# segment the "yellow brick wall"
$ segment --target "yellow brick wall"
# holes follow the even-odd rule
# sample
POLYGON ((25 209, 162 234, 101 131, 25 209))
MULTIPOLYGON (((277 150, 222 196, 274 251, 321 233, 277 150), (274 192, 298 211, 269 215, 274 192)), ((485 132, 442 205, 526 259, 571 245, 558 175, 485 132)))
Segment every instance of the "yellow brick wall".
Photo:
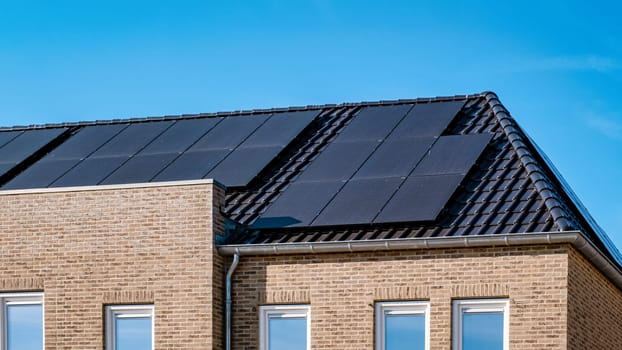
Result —
MULTIPOLYGON (((222 349, 223 322, 223 274, 231 260, 215 254, 214 235, 224 232, 224 223, 218 207, 224 202, 224 190, 208 183, 171 186, 115 188, 85 191, 0 194, 0 292, 43 290, 45 295, 46 349, 102 349, 104 345, 104 306, 108 304, 151 303, 155 305, 156 349, 222 349)), ((510 299, 510 349, 618 349, 622 343, 622 294, 570 245, 420 250, 349 254, 243 257, 233 280, 233 349, 258 349, 258 306, 270 304, 311 304, 313 349, 374 349, 374 302, 390 300, 429 300, 431 304, 431 349, 451 349, 451 307, 453 299, 498 297, 510 299)))
POLYGON ((44 290, 45 334, 46 349, 102 349, 104 345, 104 308, 105 304, 151 303, 155 304, 155 349, 205 349, 220 348, 222 339, 222 277, 223 259, 215 254, 213 227, 221 231, 223 225, 218 208, 224 197, 223 189, 208 183, 179 186, 120 188, 88 191, 12 194, 0 193, 0 292, 44 290))
POLYGON ((578 350, 588 349, 593 350, 603 350, 622 349, 622 292, 617 288, 601 273, 580 253, 573 249, 569 256, 568 329, 569 349, 578 350))
POLYGON ((431 349, 451 349, 451 316, 453 299, 467 298, 510 297, 510 349, 567 349, 567 307, 568 245, 544 246, 391 252, 373 253, 243 257, 234 276, 233 312, 233 350, 258 349, 258 306, 269 304, 311 304, 312 349, 374 349, 374 302, 386 300, 431 300, 431 349))

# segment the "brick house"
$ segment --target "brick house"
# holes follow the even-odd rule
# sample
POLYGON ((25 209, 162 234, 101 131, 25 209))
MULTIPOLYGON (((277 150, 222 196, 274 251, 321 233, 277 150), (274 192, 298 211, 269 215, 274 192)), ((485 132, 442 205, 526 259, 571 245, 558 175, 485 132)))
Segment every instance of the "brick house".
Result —
POLYGON ((406 349, 510 349, 622 349, 622 279, 620 254, 582 206, 539 149, 518 126, 493 92, 465 96, 393 101, 5 128, 0 130, 0 331, 0 347, 9 349, 133 349, 406 349))

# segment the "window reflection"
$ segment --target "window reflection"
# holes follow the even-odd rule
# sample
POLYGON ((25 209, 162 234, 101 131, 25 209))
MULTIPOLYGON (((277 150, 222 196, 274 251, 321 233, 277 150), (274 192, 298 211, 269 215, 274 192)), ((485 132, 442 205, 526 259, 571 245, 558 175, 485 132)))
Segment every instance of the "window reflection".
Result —
POLYGON ((423 314, 415 315, 389 315, 391 314, 385 316, 385 350, 425 350, 425 317, 423 314))
POLYGON ((151 331, 152 327, 151 322, 151 318, 145 317, 134 317, 132 318, 119 318, 116 320, 115 329, 116 334, 115 341, 115 350, 152 350, 152 342, 151 331))
POLYGON ((307 342, 306 336, 307 322, 306 318, 299 317, 293 318, 270 317, 269 322, 269 350, 305 350, 307 342))
POLYGON ((8 304, 6 307, 6 342, 8 350, 43 349, 43 314, 42 305, 38 304, 8 304))
POLYGON ((483 349, 492 350, 503 350, 503 312, 489 312, 487 313, 467 313, 463 314, 463 329, 462 334, 463 350, 479 350, 483 349))

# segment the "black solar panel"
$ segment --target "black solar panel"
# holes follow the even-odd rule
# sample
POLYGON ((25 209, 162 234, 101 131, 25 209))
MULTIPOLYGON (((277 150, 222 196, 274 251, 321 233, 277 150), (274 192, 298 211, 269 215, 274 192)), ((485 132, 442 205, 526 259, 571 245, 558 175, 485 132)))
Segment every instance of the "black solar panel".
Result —
POLYGON ((75 159, 63 159, 61 160, 42 160, 35 163, 3 186, 2 189, 43 188, 47 187, 51 184, 58 178, 78 163, 81 160, 75 159))
POLYGON ((441 212, 459 185, 464 176, 457 173, 457 175, 446 175, 424 176, 409 177, 378 215, 372 222, 376 223, 405 222, 430 221, 434 221, 441 212))
POLYGON ((465 102, 463 101, 453 101, 449 102, 438 102, 422 104, 416 104, 408 114, 399 124, 389 138, 415 137, 420 136, 440 136, 461 109, 465 102))
POLYGON ((212 150, 196 152, 186 152, 182 154, 156 176, 152 181, 169 181, 184 180, 201 179, 231 152, 230 150, 222 149, 215 149, 217 150, 212 150))
POLYGON ((378 141, 383 139, 395 128, 398 123, 407 113, 412 107, 412 105, 395 105, 391 106, 387 106, 367 107, 361 110, 352 120, 338 136, 336 142, 355 141, 378 141))
POLYGON ((213 178, 229 187, 235 187, 246 186, 254 178, 318 115, 319 111, 306 111, 275 114, 268 119, 251 134, 230 154, 208 174, 204 178, 213 178))
POLYGON ((341 181, 331 181, 327 182, 316 182, 294 183, 289 186, 268 208, 253 224, 252 227, 257 228, 264 228, 287 227, 308 226, 315 217, 326 205, 337 192, 343 184, 341 181))
POLYGON ((429 153, 414 170, 413 175, 419 176, 424 175, 451 174, 466 174, 474 164, 492 138, 492 134, 475 134, 471 135, 456 135, 440 137, 431 149, 429 153))
POLYGON ((348 180, 371 154, 375 148, 380 144, 376 141, 364 141, 360 142, 355 142, 333 143, 328 145, 317 158, 312 161, 308 168, 303 171, 300 177, 296 180, 297 182, 314 181, 333 181, 338 180, 343 181, 348 180))
POLYGON ((0 175, 4 174, 13 168, 16 164, 12 162, 10 163, 0 163, 0 175))
POLYGON ((24 131, 7 131, 5 132, 0 132, 0 148, 2 147, 9 142, 22 133, 24 131))
POLYGON ((345 128, 310 164, 294 182, 272 205, 255 225, 264 227, 307 226, 316 226, 371 223, 378 216, 375 222, 414 221, 425 221, 435 219, 466 173, 472 166, 490 139, 490 135, 475 137, 439 137, 462 107, 462 103, 428 103, 411 111, 411 105, 372 107, 363 109, 345 128), (439 175, 458 170, 458 176, 413 177, 403 180, 410 174, 418 171, 421 161, 428 159, 424 171, 429 171, 438 157, 445 158, 436 165, 439 175), (320 184, 344 182, 343 187, 312 222, 324 200, 334 194, 332 187, 323 188, 320 184), (312 204, 307 204, 306 196, 313 196, 312 204), (310 188, 319 191, 319 195, 311 194, 310 188), (286 218, 288 212, 297 214, 286 218), (455 158, 451 152, 458 154, 455 158))
POLYGON ((292 112, 275 114, 262 125, 242 143, 241 147, 278 146, 284 147, 289 144, 304 128, 308 126, 311 122, 319 113, 319 111, 304 111, 300 112, 292 112))
POLYGON ((131 158, 115 171, 106 178, 101 184, 112 184, 139 183, 148 182, 159 173, 179 155, 176 153, 162 153, 158 154, 137 155, 131 158))
POLYGON ((102 146, 130 124, 113 124, 111 125, 106 125, 88 126, 81 129, 43 158, 43 160, 62 159, 81 159, 85 158, 102 146))
POLYGON ((44 146, 52 141, 68 129, 66 128, 53 128, 49 129, 45 129, 29 130, 22 133, 0 148, 0 160, 4 163, 10 163, 17 164, 23 161, 44 146))
MULTIPOLYGON (((428 182, 436 187, 432 190, 451 195, 455 189, 446 177, 439 177, 436 181, 416 178, 407 180, 405 185, 392 197, 404 179, 413 171, 460 109, 463 103, 432 103, 415 107, 411 105, 368 107, 359 112, 339 135, 317 156, 295 181, 268 210, 256 224, 276 226, 279 220, 267 220, 268 217, 286 216, 286 212, 296 212, 296 224, 284 222, 283 226, 314 226, 371 223, 376 216, 390 220, 401 219, 402 211, 395 209, 395 203, 405 204, 409 193, 425 197, 434 192, 425 192, 419 185, 428 182), (333 188, 323 188, 319 185, 339 181, 346 182, 344 186, 327 205, 312 223, 308 221, 316 215, 320 205, 332 192, 333 188), (306 204, 306 192, 311 187, 321 192, 314 199, 313 204, 306 204), (379 214, 386 204, 388 209, 379 214)), ((416 208, 424 210, 404 221, 418 221, 420 216, 426 220, 446 203, 427 200, 416 208)), ((464 147, 467 153, 479 150, 477 157, 489 139, 476 141, 469 140, 463 141, 457 147, 464 147)), ((468 170, 476 159, 467 158, 468 170)), ((459 175, 456 185, 463 178, 459 175)), ((440 149, 444 149, 442 140, 440 149)))
POLYGON ((116 169, 130 158, 127 156, 117 156, 115 157, 107 157, 89 158, 84 160, 52 184, 51 187, 80 186, 97 185, 116 169))
POLYGON ((235 150, 209 173, 204 177, 214 179, 228 187, 233 187, 246 186, 269 162, 275 158, 282 149, 282 146, 268 146, 264 147, 249 147, 239 148, 235 150))
POLYGON ((147 154, 170 153, 181 153, 187 149, 223 119, 219 118, 205 118, 203 119, 194 119, 178 121, 158 137, 139 153, 143 155, 147 154))
POLYGON ((433 137, 418 137, 414 138, 410 138, 394 140, 387 140, 381 144, 378 148, 353 177, 355 179, 389 177, 403 177, 407 176, 426 153, 436 139, 433 137))
POLYGON ((162 121, 160 122, 153 122, 132 124, 123 130, 91 155, 92 157, 132 156, 145 147, 160 134, 174 123, 170 121, 162 121))
POLYGON ((269 113, 265 114, 223 118, 221 122, 212 129, 190 148, 189 151, 194 151, 218 149, 234 149, 246 139, 270 117, 269 113))
MULTIPOLYGON (((6 185, 14 188, 22 188, 70 186, 198 179, 212 177, 229 186, 245 186, 263 170, 271 161, 305 129, 318 114, 317 110, 308 111, 250 115, 234 117, 197 118, 181 120, 156 121, 83 126, 70 137, 42 158, 37 164, 26 169, 6 185)), ((67 129, 63 127, 37 130, 0 132, 0 171, 10 169, 67 129)))
POLYGON ((368 179, 354 180, 349 181, 311 224, 313 226, 348 224, 360 224, 371 223, 374 218, 386 203, 402 182, 402 178, 391 177, 393 178, 368 179))

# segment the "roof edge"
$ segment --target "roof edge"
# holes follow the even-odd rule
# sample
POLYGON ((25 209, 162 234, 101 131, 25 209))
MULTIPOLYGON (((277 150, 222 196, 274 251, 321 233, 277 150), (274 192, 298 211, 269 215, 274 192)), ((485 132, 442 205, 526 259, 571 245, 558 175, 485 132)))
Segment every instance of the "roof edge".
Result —
POLYGON ((408 238, 379 239, 371 240, 361 240, 314 242, 285 243, 249 244, 227 244, 218 246, 219 253, 223 255, 239 255, 243 256, 254 255, 308 254, 327 253, 345 253, 377 251, 446 248, 465 248, 499 246, 568 243, 573 243, 583 235, 578 231, 568 231, 566 232, 519 233, 472 236, 448 237, 408 238))
POLYGON ((530 179, 536 188, 555 223, 560 231, 566 231, 578 229, 572 225, 569 215, 562 204, 555 194, 552 186, 546 179, 546 175, 538 164, 538 161, 533 157, 529 148, 530 143, 526 136, 507 110, 502 104, 496 94, 492 92, 486 92, 481 94, 490 106, 494 115, 517 155, 521 164, 527 172, 530 179))
POLYGON ((106 120, 82 121, 63 123, 39 124, 11 126, 0 126, 0 131, 16 131, 38 129, 79 126, 105 125, 123 123, 136 123, 156 121, 165 121, 203 118, 235 116, 273 113, 296 112, 301 111, 327 109, 325 108, 359 107, 419 103, 442 102, 448 101, 463 100, 484 96, 484 92, 475 94, 446 96, 426 97, 411 99, 381 100, 375 101, 347 102, 336 104, 313 105, 282 107, 262 109, 239 110, 219 112, 187 114, 144 117, 137 117, 121 118, 106 120))
POLYGON ((226 186, 213 179, 201 179, 199 180, 181 180, 154 182, 150 182, 121 184, 97 185, 76 186, 64 187, 33 188, 25 189, 12 189, 4 190, 0 189, 0 196, 11 195, 38 194, 45 193, 85 192, 90 191, 98 191, 132 189, 149 188, 166 187, 183 186, 206 185, 212 185, 226 190, 226 186))
POLYGON ((579 231, 563 231, 561 232, 527 233, 516 233, 492 235, 454 237, 440 237, 357 241, 290 243, 239 245, 221 245, 217 247, 219 254, 227 256, 254 256, 300 254, 341 253, 370 252, 382 251, 457 248, 492 247, 499 247, 533 245, 570 244, 581 253, 619 289, 622 290, 622 271, 600 250, 579 231))

